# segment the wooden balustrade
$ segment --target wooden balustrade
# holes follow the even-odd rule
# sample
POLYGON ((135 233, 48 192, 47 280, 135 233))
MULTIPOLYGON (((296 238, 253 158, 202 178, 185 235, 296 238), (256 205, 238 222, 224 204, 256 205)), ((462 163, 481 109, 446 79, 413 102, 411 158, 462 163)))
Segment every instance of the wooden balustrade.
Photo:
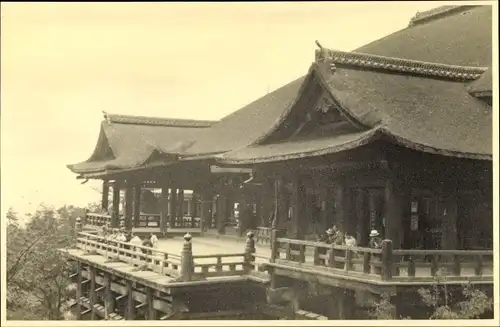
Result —
POLYGON ((77 247, 89 254, 96 254, 104 256, 107 260, 126 262, 132 265, 147 269, 161 274, 179 278, 184 281, 189 281, 195 279, 203 279, 212 277, 235 276, 249 273, 255 269, 255 245, 253 239, 253 233, 249 233, 245 249, 243 253, 225 254, 193 255, 191 245, 191 234, 184 235, 185 242, 180 255, 170 253, 149 247, 131 244, 127 242, 123 242, 105 237, 87 233, 79 232, 77 239, 77 247))
POLYGON ((86 225, 94 226, 98 227, 105 226, 109 225, 111 222, 111 215, 106 213, 94 213, 86 212, 83 224, 86 225))
MULTIPOLYGON (((92 226, 96 227, 100 227, 111 224, 111 215, 106 213, 92 213, 88 212, 85 216, 83 224, 92 226)), ((157 213, 141 213, 139 217, 139 221, 138 228, 159 228, 160 226, 161 215, 157 213)), ((184 216, 186 217, 179 218, 175 220, 174 226, 167 226, 173 228, 190 228, 193 226, 191 223, 194 218, 194 228, 200 228, 200 217, 194 217, 184 216)))
POLYGON ((194 220, 194 228, 200 228, 200 224, 201 220, 199 217, 183 216, 185 217, 175 219, 174 224, 173 226, 169 226, 169 227, 174 228, 190 228, 193 226, 192 223, 193 218, 194 220))
POLYGON ((267 245, 271 246, 272 232, 272 228, 266 227, 258 227, 253 231, 255 235, 255 240, 257 244, 267 245))
POLYGON ((146 268, 164 275, 178 276, 180 273, 179 269, 181 257, 178 255, 144 246, 134 245, 127 242, 123 242, 87 233, 79 233, 77 240, 77 247, 89 253, 95 253, 103 256, 110 260, 126 262, 132 265, 146 268))
POLYGON ((160 227, 160 223, 161 215, 159 214, 155 214, 141 213, 139 216, 139 222, 138 227, 144 228, 145 227, 159 228, 160 227))
POLYGON ((384 240, 381 249, 342 246, 294 239, 280 238, 275 236, 271 254, 271 262, 288 263, 325 267, 335 273, 344 274, 348 272, 354 276, 380 279, 386 281, 432 279, 442 276, 448 278, 461 277, 474 278, 484 276, 493 277, 493 251, 489 250, 398 250, 392 249, 392 241, 384 240))

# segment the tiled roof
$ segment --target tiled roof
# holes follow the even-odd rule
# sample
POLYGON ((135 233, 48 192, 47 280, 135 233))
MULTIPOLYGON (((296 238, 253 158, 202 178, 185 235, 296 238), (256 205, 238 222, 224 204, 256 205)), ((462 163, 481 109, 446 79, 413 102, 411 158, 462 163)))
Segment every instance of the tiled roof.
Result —
POLYGON ((155 152, 161 155, 176 155, 192 145, 195 139, 209 126, 211 122, 153 118, 117 115, 108 114, 105 121, 101 122, 101 130, 95 150, 91 157, 86 161, 68 166, 69 169, 76 173, 94 172, 109 169, 123 169, 134 168, 146 163, 155 152))

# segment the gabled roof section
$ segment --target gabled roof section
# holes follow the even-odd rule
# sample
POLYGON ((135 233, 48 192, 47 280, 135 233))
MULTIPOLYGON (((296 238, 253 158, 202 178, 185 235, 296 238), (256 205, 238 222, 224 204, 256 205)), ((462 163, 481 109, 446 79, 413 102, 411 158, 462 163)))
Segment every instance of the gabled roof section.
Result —
POLYGON ((323 49, 318 52, 318 60, 329 67, 329 71, 323 75, 324 85, 330 89, 331 94, 361 122, 369 125, 373 124, 373 117, 377 117, 376 121, 383 127, 383 131, 399 144, 422 151, 452 156, 491 160, 492 150, 492 116, 489 106, 470 95, 465 82, 480 78, 483 72, 487 71, 488 67, 471 67, 433 63, 397 58, 392 58, 356 53, 347 53, 323 49), (365 119, 369 113, 371 116, 370 120, 365 119))
POLYGON ((94 152, 87 161, 67 166, 72 172, 84 174, 89 173, 102 172, 109 170, 129 169, 139 167, 147 162, 154 154, 173 160, 181 153, 191 146, 197 137, 214 122, 208 121, 199 121, 179 119, 166 119, 150 117, 132 116, 105 114, 105 119, 102 123, 99 138, 94 152))
POLYGON ((397 58, 417 60, 427 62, 466 66, 492 67, 492 5, 483 6, 461 6, 444 14, 435 15, 430 19, 422 19, 406 28, 363 46, 355 50, 357 52, 397 58))
POLYGON ((204 133, 202 138, 197 139, 193 146, 186 150, 184 156, 194 159, 198 158, 203 155, 213 155, 244 147, 254 143, 263 137, 267 133, 278 125, 285 116, 297 95, 304 81, 304 76, 282 87, 281 87, 270 93, 245 106, 239 110, 223 118, 204 133))

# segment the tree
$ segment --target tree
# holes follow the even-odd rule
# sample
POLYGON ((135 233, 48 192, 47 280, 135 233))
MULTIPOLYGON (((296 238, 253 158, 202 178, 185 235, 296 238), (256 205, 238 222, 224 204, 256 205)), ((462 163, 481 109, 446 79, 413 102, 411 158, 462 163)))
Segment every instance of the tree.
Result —
MULTIPOLYGON (((32 217, 25 227, 21 228, 13 223, 8 224, 7 251, 7 300, 8 318, 16 318, 16 312, 20 310, 30 314, 34 317, 24 317, 23 319, 41 319, 56 320, 61 319, 68 296, 70 282, 69 278, 70 266, 58 249, 66 248, 72 245, 74 240, 74 220, 82 209, 65 206, 56 210, 46 206, 41 206, 32 217)), ((8 221, 16 221, 12 219, 8 221)))
MULTIPOLYGON (((445 282, 446 277, 439 274, 435 277, 435 283, 430 288, 420 288, 418 292, 424 305, 432 309, 428 319, 477 319, 492 310, 493 306, 493 299, 489 297, 486 293, 476 288, 470 283, 462 286, 462 292, 463 299, 460 301, 453 301, 451 297, 452 296, 445 282)), ((398 319, 395 306, 391 302, 390 297, 386 294, 382 294, 380 302, 375 303, 374 308, 370 314, 375 319, 385 320, 398 319)), ((399 317, 399 319, 410 319, 408 318, 399 317)))

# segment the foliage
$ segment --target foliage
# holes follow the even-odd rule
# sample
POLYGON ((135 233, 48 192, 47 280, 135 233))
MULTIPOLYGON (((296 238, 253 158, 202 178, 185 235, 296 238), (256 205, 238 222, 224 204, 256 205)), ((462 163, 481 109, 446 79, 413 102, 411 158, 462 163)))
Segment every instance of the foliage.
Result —
POLYGON ((46 206, 41 206, 33 215, 29 215, 30 221, 22 228, 17 223, 17 215, 13 210, 9 210, 7 230, 7 307, 8 319, 17 319, 56 320, 61 319, 67 301, 69 281, 68 277, 70 268, 59 249, 70 247, 74 239, 74 222, 77 216, 81 215, 82 209, 71 206, 65 206, 56 210, 46 206))
MULTIPOLYGON (((428 288, 420 288, 418 292, 421 300, 424 305, 432 309, 428 319, 477 319, 493 309, 493 299, 482 291, 477 289, 470 283, 462 286, 462 292, 463 299, 460 301, 453 301, 451 292, 445 282, 446 278, 438 273, 432 286, 428 288)), ((380 302, 375 303, 374 308, 370 314, 374 319, 385 320, 397 319, 395 307, 391 302, 390 296, 386 294, 382 294, 380 302)))

